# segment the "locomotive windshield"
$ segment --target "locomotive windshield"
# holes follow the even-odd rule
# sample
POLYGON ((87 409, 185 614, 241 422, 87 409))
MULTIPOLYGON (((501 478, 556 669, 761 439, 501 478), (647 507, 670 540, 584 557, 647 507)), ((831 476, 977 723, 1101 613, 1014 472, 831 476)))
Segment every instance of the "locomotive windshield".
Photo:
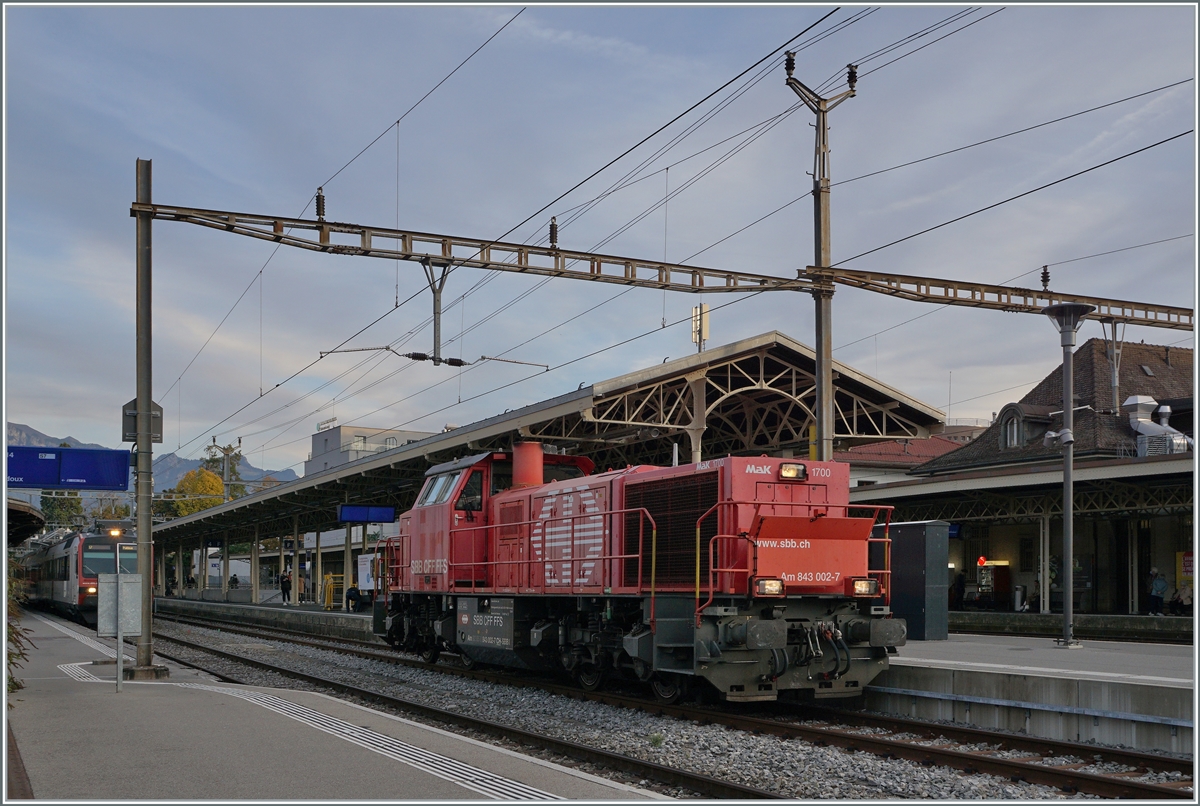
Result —
POLYGON ((464 471, 460 470, 437 475, 429 480, 416 506, 424 506, 444 503, 447 499, 464 471))
MULTIPOLYGON (((116 572, 116 553, 118 548, 117 544, 111 543, 98 542, 96 543, 85 543, 83 554, 83 575, 87 577, 93 577, 99 574, 110 574, 116 572)), ((137 545, 120 545, 121 561, 121 573, 137 573, 137 545)))

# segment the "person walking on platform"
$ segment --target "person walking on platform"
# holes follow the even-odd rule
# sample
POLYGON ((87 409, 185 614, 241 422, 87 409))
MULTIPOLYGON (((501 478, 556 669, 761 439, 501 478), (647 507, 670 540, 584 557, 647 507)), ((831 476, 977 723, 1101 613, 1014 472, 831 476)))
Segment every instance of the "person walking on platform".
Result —
POLYGON ((290 574, 281 574, 280 582, 281 596, 284 606, 287 606, 291 590, 291 579, 290 574))
POLYGON ((1166 592, 1168 588, 1164 574, 1158 573, 1155 578, 1151 586, 1150 605, 1149 615, 1163 615, 1163 605, 1166 592))

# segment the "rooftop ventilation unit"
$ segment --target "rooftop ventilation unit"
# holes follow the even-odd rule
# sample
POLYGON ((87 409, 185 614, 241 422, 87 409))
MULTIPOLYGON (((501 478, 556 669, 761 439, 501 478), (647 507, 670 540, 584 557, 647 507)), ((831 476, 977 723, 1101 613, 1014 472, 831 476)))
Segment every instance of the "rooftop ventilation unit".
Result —
POLYGON ((1121 407, 1128 410, 1131 428, 1137 436, 1138 457, 1183 453, 1194 450, 1194 443, 1192 439, 1168 425, 1171 409, 1167 406, 1159 407, 1155 400, 1148 396, 1130 396, 1121 407), (1153 422, 1152 416, 1157 408, 1160 416, 1160 423, 1153 422))

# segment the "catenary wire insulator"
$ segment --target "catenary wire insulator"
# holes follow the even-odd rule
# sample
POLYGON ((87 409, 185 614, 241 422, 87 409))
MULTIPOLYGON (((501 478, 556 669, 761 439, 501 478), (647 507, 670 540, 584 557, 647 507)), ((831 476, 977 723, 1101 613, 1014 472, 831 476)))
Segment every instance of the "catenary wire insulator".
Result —
POLYGON ((325 214, 325 198, 323 192, 323 187, 319 187, 316 196, 316 213, 318 220, 324 220, 325 214))
POLYGON ((785 56, 785 69, 787 77, 791 78, 793 75, 795 67, 795 53, 788 51, 785 56))
POLYGON ((857 80, 857 66, 851 63, 848 67, 848 75, 847 80, 850 91, 854 93, 857 80))
POLYGON ((1050 279, 1050 273, 1047 265, 1042 267, 1041 276, 1041 280, 1043 287, 1043 291, 1048 291, 1048 286, 1050 279))
POLYGON ((558 226, 556 222, 556 217, 552 217, 550 223, 549 232, 550 248, 556 249, 558 245, 558 226))

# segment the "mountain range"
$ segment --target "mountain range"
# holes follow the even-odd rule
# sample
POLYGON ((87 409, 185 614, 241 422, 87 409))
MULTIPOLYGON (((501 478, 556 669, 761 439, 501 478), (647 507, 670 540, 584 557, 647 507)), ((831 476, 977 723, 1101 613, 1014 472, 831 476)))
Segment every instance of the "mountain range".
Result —
MULTIPOLYGON (((60 438, 47 435, 27 425, 9 422, 7 426, 7 444, 13 446, 58 447, 65 443, 72 448, 106 449, 106 446, 93 443, 84 443, 73 437, 60 438)), ((200 466, 200 459, 185 459, 172 453, 156 454, 153 467, 155 493, 175 487, 184 475, 200 466)), ((254 467, 244 456, 239 467, 242 481, 255 481, 269 475, 281 483, 299 478, 292 469, 278 470, 265 470, 254 467)))

